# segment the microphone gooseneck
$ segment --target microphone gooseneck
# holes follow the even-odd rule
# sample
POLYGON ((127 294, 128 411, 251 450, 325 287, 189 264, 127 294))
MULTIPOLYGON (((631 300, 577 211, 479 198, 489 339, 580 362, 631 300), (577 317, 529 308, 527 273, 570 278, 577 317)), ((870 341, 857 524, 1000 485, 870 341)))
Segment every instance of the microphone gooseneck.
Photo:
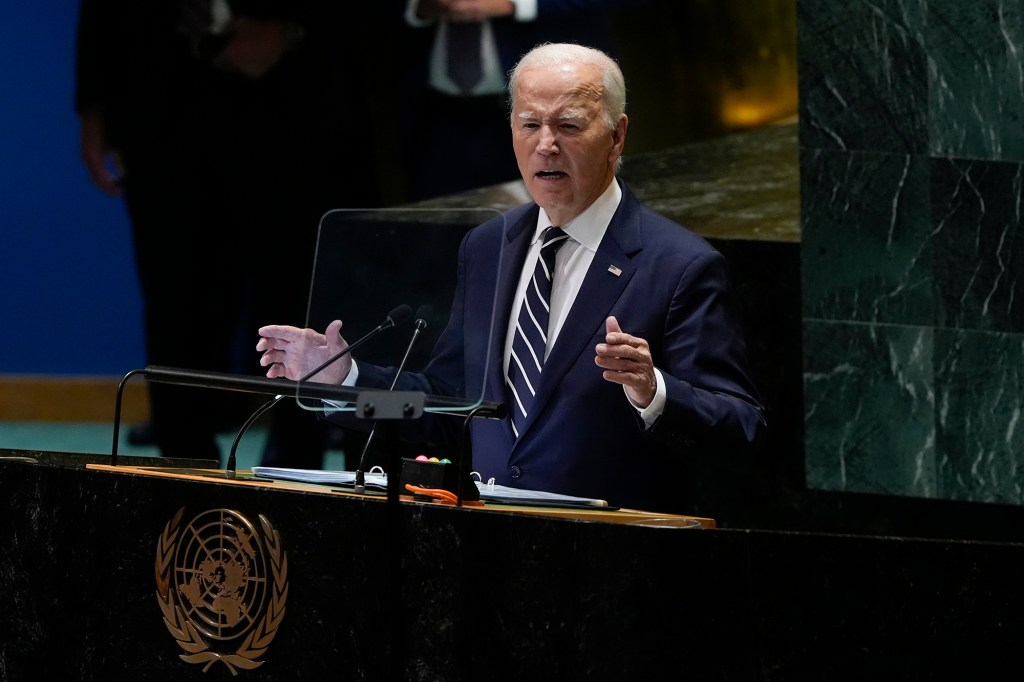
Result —
MULTIPOLYGON (((388 390, 393 391, 396 386, 414 347, 420 335, 428 325, 426 319, 431 313, 431 307, 426 305, 418 307, 413 334, 407 347, 405 353, 388 390)), ((359 464, 355 474, 353 489, 355 493, 365 494, 365 472, 368 452, 376 431, 376 421, 368 436, 360 457, 359 464)), ((389 474, 397 476, 399 472, 389 472, 389 474)))
MULTIPOLYGON (((344 356, 350 353, 385 330, 402 324, 412 316, 412 310, 410 306, 403 304, 392 309, 381 323, 374 329, 340 351, 298 380, 300 384, 309 379, 344 356)), ((238 445, 243 435, 255 421, 286 396, 277 395, 258 408, 243 424, 236 435, 232 443, 226 463, 226 477, 233 480, 236 476, 236 454, 238 445)))

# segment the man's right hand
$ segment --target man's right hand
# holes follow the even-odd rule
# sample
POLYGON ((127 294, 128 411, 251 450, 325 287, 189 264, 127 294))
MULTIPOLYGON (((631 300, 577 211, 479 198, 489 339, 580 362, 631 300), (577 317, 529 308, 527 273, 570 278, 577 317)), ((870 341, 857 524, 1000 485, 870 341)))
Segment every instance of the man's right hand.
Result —
MULTIPOLYGON (((312 371, 349 345, 340 334, 342 321, 334 320, 322 334, 312 329, 280 325, 270 325, 259 328, 260 339, 255 350, 264 352, 259 363, 267 369, 267 378, 283 377, 295 381, 303 379, 312 371)), ((307 380, 338 385, 347 377, 352 365, 351 355, 345 355, 307 380)))

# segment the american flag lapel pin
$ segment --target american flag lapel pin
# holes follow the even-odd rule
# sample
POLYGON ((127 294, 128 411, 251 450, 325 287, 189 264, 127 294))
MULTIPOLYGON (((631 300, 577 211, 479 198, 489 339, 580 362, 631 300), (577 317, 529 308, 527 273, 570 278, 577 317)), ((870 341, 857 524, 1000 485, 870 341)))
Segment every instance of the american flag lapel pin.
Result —
POLYGON ((608 272, 609 272, 617 277, 621 275, 622 271, 620 268, 615 265, 609 265, 608 272))

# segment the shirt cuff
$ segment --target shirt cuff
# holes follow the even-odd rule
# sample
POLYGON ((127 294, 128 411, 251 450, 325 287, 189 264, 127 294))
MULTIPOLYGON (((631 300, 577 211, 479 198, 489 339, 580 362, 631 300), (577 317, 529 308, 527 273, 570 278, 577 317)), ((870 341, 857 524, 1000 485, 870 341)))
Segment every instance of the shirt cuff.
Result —
POLYGON ((515 11, 514 14, 516 21, 532 21, 536 19, 537 15, 537 0, 514 0, 515 11))
MULTIPOLYGON (((358 363, 353 359, 349 372, 345 379, 341 382, 341 386, 350 387, 355 386, 358 379, 358 363)), ((328 400, 322 402, 327 406, 324 410, 326 414, 332 414, 344 410, 351 405, 351 403, 328 400)))
POLYGON ((358 364, 354 358, 351 363, 349 372, 345 378, 341 383, 342 386, 349 387, 354 386, 357 384, 359 373, 358 364))
POLYGON ((646 408, 642 408, 629 398, 627 392, 627 399, 630 403, 637 411, 640 417, 645 422, 645 429, 650 429, 663 412, 667 399, 667 388, 660 369, 654 368, 657 386, 655 395, 650 404, 646 408))

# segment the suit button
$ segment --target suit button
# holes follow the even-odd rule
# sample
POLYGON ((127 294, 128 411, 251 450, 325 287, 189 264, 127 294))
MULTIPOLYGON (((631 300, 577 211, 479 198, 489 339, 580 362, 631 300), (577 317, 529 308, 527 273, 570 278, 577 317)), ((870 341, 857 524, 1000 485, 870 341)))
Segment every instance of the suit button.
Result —
POLYGON ((516 479, 520 478, 521 474, 521 469, 517 466, 512 466, 509 470, 509 474, 511 478, 516 479))

